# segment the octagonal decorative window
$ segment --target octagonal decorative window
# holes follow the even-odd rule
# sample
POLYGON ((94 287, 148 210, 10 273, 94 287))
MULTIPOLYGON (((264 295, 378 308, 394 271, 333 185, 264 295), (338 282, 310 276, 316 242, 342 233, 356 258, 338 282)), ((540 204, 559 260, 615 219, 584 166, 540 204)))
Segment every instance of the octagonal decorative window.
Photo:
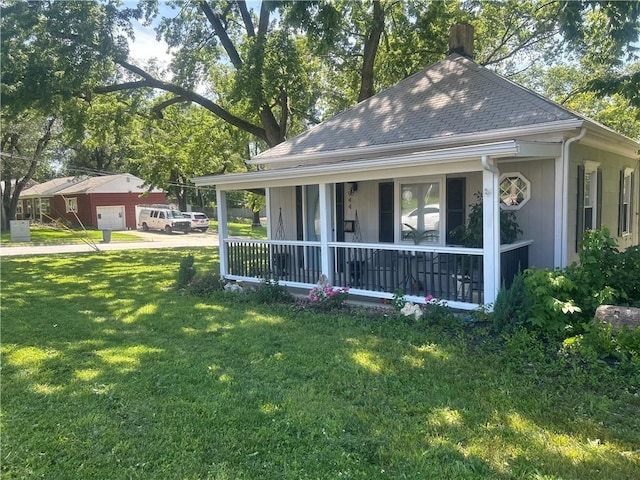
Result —
POLYGON ((500 204, 502 209, 507 210, 518 210, 530 199, 531 185, 528 179, 518 172, 513 173, 505 173, 501 175, 499 183, 500 193, 500 204))

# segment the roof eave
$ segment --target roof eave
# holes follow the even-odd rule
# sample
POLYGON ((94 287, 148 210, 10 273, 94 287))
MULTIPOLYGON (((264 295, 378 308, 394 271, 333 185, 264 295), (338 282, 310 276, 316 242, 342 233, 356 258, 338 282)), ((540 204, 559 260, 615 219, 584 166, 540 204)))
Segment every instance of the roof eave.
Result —
MULTIPOLYGON (((214 185, 223 190, 232 190, 285 185, 294 182, 298 184, 313 183, 322 183, 331 177, 345 181, 349 178, 357 178, 367 172, 378 171, 381 179, 403 167, 426 165, 433 165, 478 160, 485 155, 495 158, 526 156, 533 154, 534 145, 510 140, 483 144, 418 152, 407 155, 325 164, 320 169, 318 165, 301 166, 272 170, 196 177, 192 179, 196 186, 207 186, 214 185)), ((559 146, 545 144, 534 154, 538 155, 541 151, 545 154, 559 154, 559 146)))

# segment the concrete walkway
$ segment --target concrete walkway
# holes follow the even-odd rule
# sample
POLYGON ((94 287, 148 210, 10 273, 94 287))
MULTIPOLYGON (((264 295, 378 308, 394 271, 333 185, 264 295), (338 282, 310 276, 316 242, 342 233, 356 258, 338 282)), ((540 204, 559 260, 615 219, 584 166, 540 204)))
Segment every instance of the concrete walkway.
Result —
MULTIPOLYGON (((187 247, 218 247, 218 236, 215 232, 185 234, 181 233, 168 234, 161 232, 145 232, 137 231, 132 233, 140 237, 140 242, 114 242, 106 243, 98 242, 94 245, 101 251, 147 249, 187 247)), ((90 245, 82 242, 77 244, 57 245, 36 245, 22 244, 0 245, 0 257, 11 256, 38 255, 97 251, 90 245)))

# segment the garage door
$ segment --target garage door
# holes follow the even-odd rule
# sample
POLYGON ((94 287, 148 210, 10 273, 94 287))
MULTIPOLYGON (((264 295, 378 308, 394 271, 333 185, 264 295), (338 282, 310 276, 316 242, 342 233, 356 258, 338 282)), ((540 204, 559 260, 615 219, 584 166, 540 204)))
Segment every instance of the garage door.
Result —
POLYGON ((97 217, 97 227, 101 230, 125 230, 125 206, 104 206, 102 207, 96 207, 97 217))

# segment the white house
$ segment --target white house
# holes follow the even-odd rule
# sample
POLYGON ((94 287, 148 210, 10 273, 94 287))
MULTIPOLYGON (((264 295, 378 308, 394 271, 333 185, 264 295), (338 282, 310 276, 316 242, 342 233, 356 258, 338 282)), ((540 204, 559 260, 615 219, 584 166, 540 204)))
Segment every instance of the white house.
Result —
POLYGON ((564 267, 577 259, 577 248, 585 229, 607 226, 623 248, 638 244, 638 181, 640 144, 510 81, 481 66, 459 53, 454 54, 251 160, 259 171, 194 178, 197 186, 216 186, 218 198, 221 274, 228 279, 256 281, 271 273, 287 286, 312 287, 323 272, 335 286, 350 285, 352 293, 373 297, 390 298, 400 288, 408 299, 419 302, 428 294, 447 300, 450 306, 468 309, 493 302, 503 282, 509 284, 519 267, 564 267), (226 223, 226 191, 264 189, 267 197, 268 241, 229 238, 226 223), (478 193, 482 204, 483 247, 477 249, 463 246, 453 230, 466 221, 478 193), (514 244, 500 245, 500 209, 513 212, 523 233, 514 244), (409 238, 410 224, 423 241, 417 245, 409 238))

